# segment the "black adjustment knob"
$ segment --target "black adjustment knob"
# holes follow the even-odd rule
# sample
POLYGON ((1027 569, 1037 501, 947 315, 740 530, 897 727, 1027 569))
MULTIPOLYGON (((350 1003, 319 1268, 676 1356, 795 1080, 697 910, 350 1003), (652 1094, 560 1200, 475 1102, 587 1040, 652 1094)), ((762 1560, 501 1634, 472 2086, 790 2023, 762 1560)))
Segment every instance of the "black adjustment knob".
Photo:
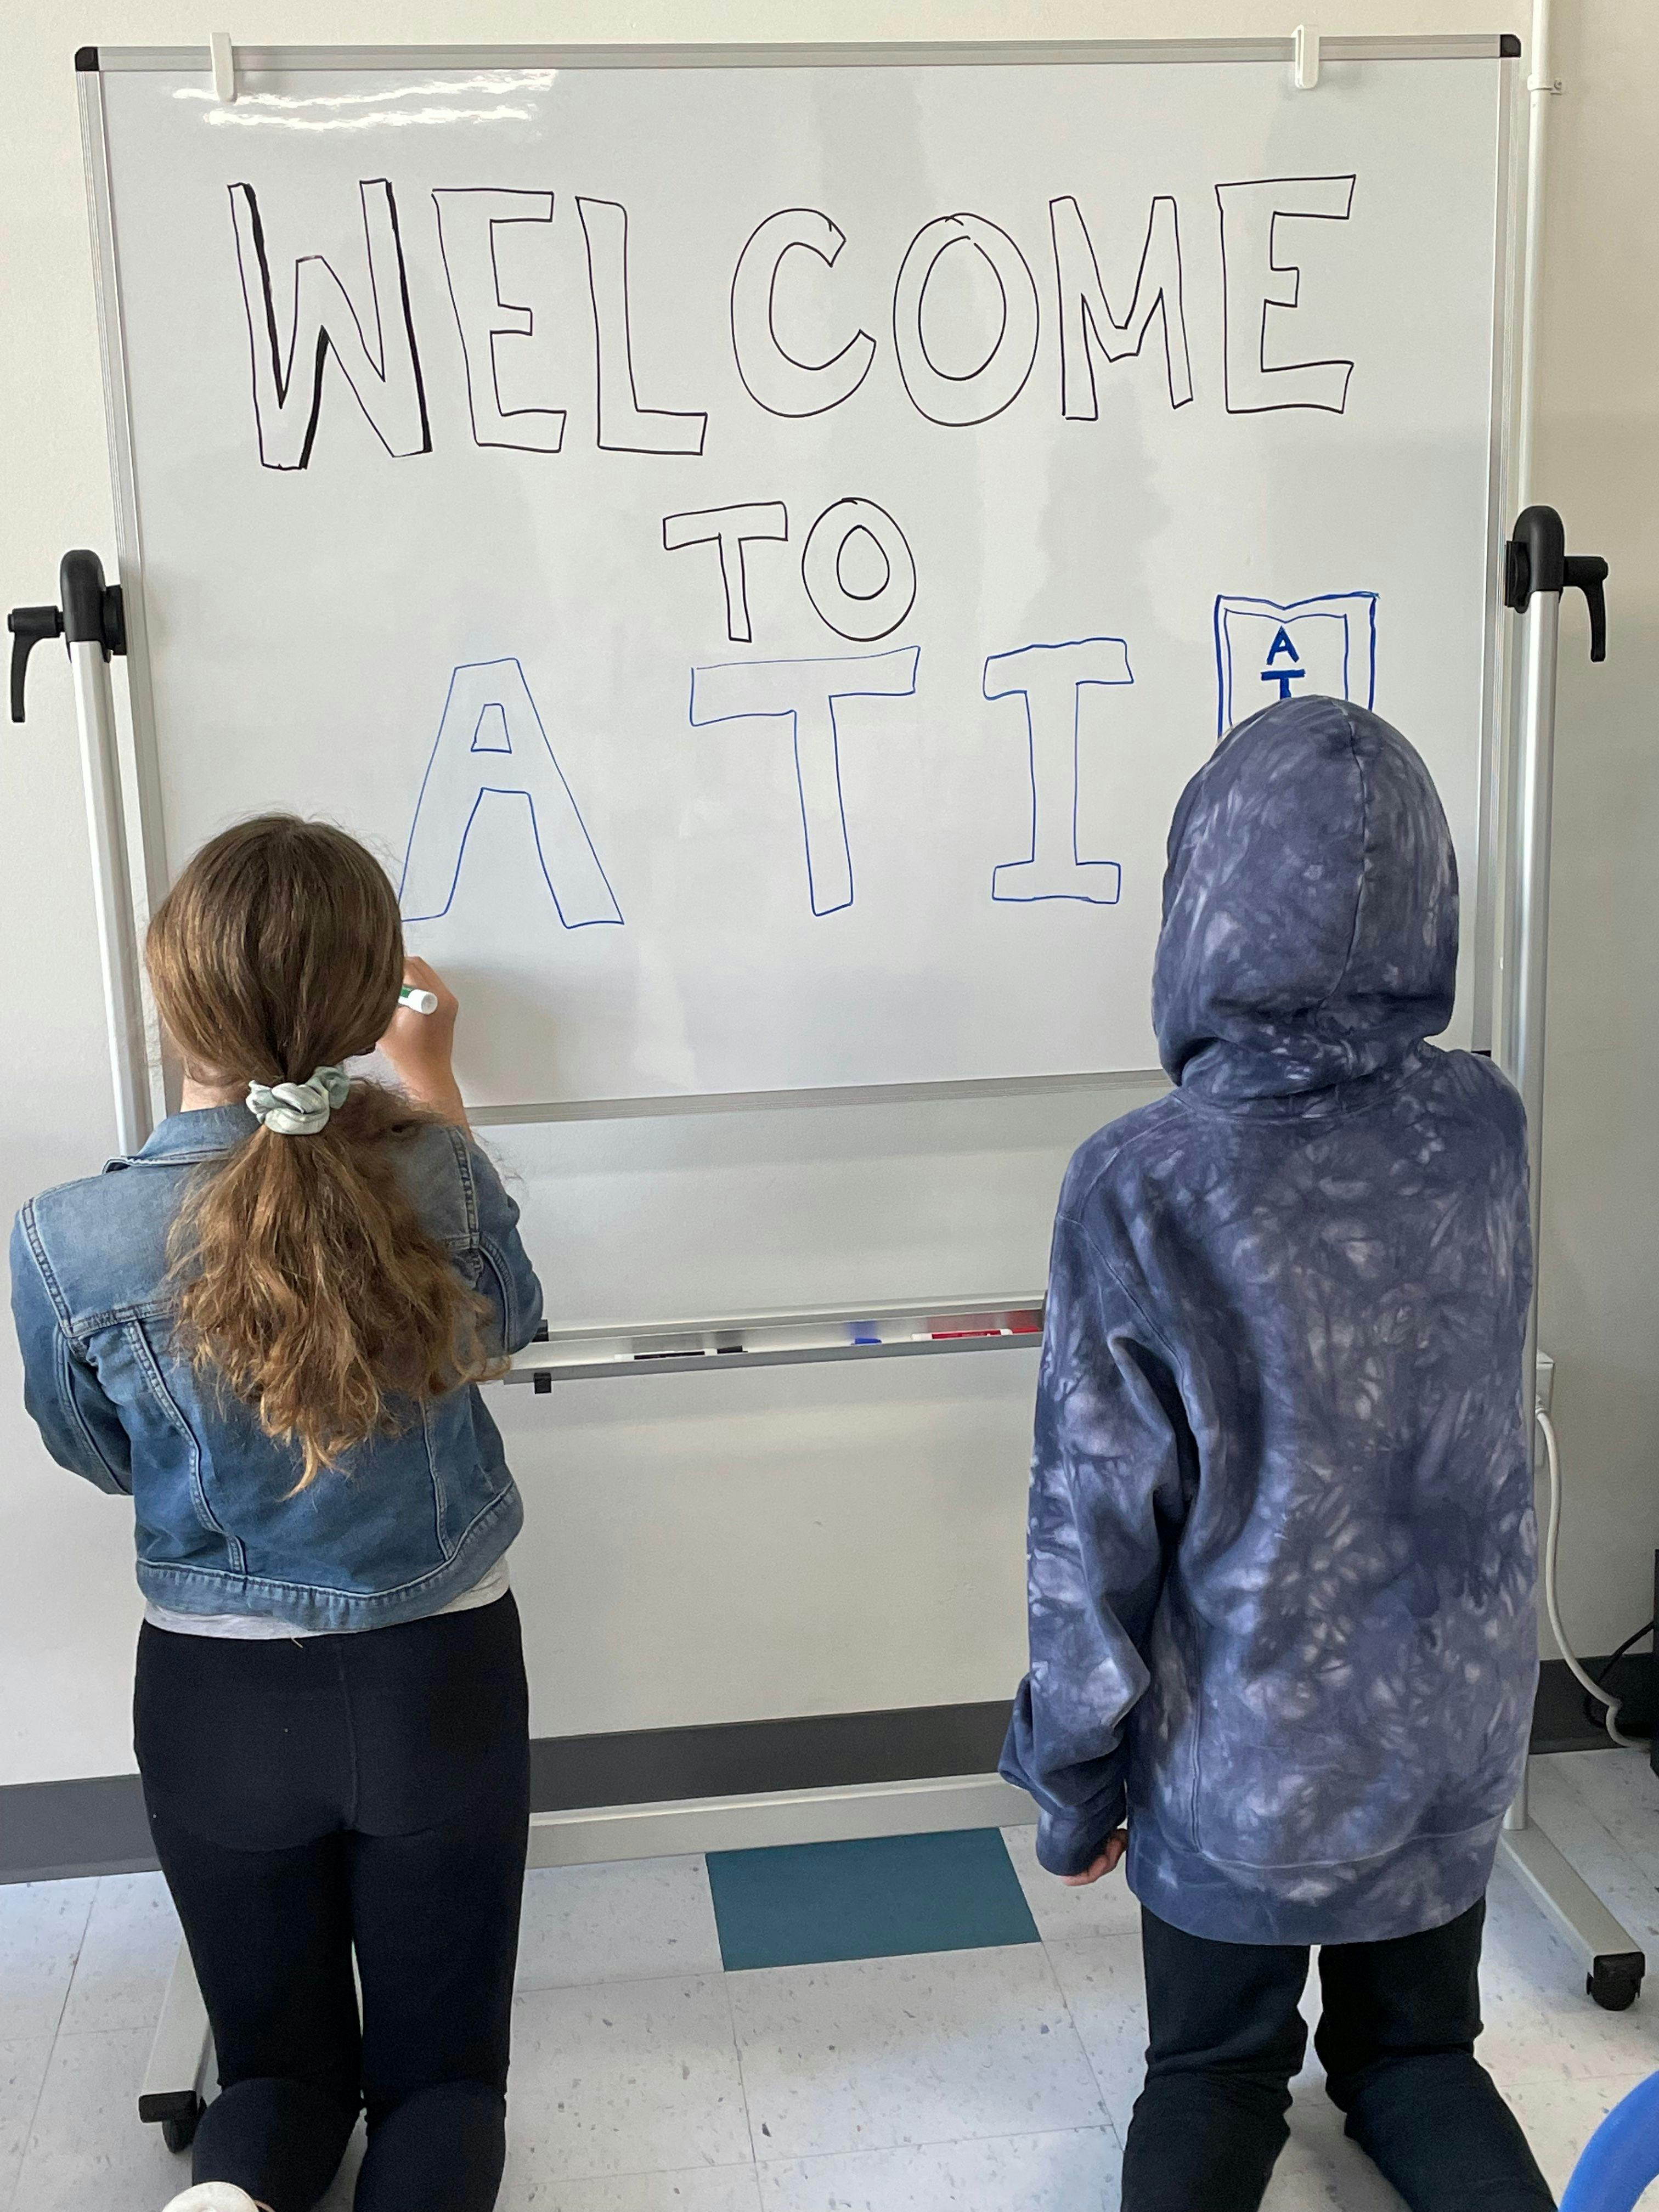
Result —
POLYGON ((1604 585, 1608 574, 1608 564, 1603 557, 1590 556, 1568 556, 1564 563, 1564 587, 1582 590, 1586 599, 1590 622, 1590 661, 1601 662, 1606 659, 1607 622, 1604 585))
POLYGON ((1601 556, 1566 554, 1562 519, 1553 508, 1536 505, 1522 511, 1504 548, 1504 597, 1507 608, 1523 613, 1534 593, 1582 590, 1589 609, 1591 630, 1590 660, 1605 661, 1607 629, 1604 586, 1609 567, 1601 556))
POLYGON ((25 691, 27 661, 33 645, 64 634, 64 618, 58 606, 15 607, 8 613, 7 626, 13 640, 10 664, 10 719, 17 724, 25 720, 25 691))

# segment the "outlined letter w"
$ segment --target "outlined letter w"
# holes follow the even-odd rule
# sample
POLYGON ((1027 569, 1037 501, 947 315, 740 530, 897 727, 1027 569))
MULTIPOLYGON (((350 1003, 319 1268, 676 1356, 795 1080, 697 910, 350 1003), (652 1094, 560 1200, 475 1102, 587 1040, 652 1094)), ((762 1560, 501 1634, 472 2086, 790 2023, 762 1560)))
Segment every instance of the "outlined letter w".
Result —
POLYGON ((331 352, 365 416, 389 455, 406 456, 431 451, 431 440, 392 189, 386 179, 374 179, 359 184, 368 265, 368 313, 362 318, 330 261, 319 253, 300 257, 294 264, 291 302, 284 330, 279 324, 263 225, 254 189, 243 182, 229 186, 242 295, 250 343, 253 396, 262 465, 275 470, 304 469, 309 462, 320 412, 326 363, 331 352))

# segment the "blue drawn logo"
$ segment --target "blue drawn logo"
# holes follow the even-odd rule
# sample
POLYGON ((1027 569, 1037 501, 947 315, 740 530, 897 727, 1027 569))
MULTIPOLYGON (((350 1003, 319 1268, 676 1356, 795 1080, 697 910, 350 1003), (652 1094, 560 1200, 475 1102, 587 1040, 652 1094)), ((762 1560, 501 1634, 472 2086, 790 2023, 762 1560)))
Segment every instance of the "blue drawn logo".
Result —
POLYGON ((1215 602, 1214 630, 1218 683, 1218 737, 1275 700, 1310 694, 1335 696, 1371 708, 1375 702, 1376 592, 1358 591, 1279 603, 1262 599, 1222 595, 1215 602))

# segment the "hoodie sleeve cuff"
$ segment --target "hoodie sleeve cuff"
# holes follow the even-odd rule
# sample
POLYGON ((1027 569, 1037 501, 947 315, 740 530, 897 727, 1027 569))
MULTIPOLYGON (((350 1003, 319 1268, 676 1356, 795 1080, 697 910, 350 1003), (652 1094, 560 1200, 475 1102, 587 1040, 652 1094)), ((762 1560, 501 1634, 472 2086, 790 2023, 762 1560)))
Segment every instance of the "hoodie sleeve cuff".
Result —
POLYGON ((1053 1875, 1063 1876, 1084 1873, 1099 1856, 1109 1835, 1124 1823, 1127 1808, 1125 1791, 1121 1788, 1109 1798, 1099 1800, 1085 1810, 1040 1814, 1036 1851, 1041 1867, 1053 1875))

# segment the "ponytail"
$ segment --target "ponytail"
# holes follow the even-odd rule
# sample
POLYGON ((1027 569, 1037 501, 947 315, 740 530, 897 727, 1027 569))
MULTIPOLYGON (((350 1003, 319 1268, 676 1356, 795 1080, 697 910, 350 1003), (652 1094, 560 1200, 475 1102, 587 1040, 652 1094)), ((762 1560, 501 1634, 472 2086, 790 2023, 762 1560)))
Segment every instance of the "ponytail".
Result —
MULTIPOLYGON (((356 1081, 319 1128, 289 1135, 263 1125, 196 1172, 174 1224, 170 1243, 177 1341, 198 1372, 216 1378, 255 1410, 264 1432, 299 1450, 301 1491, 362 1443, 406 1427, 421 1403, 493 1371, 483 1334, 490 1309, 461 1279, 443 1244, 426 1229, 398 1172, 398 1149, 432 1120, 392 1091, 356 1081)), ((403 975, 401 926, 390 882, 369 853, 339 830, 278 815, 237 825, 198 853, 155 913, 146 957, 161 1019, 195 1079, 226 1086, 302 1083, 317 1069, 369 1052, 391 1022, 403 975)))

